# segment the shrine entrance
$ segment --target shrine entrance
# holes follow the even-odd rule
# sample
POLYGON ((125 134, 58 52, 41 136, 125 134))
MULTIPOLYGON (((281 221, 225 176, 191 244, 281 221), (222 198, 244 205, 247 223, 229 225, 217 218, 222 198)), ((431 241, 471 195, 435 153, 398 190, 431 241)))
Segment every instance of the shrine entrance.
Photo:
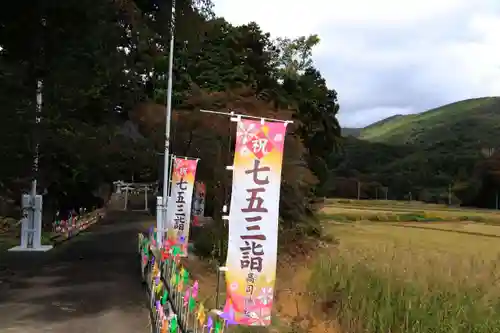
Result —
POLYGON ((154 199, 158 192, 158 182, 145 183, 131 182, 126 182, 121 180, 113 182, 114 188, 113 200, 116 208, 126 211, 152 211, 155 209, 154 205, 155 199, 154 199))

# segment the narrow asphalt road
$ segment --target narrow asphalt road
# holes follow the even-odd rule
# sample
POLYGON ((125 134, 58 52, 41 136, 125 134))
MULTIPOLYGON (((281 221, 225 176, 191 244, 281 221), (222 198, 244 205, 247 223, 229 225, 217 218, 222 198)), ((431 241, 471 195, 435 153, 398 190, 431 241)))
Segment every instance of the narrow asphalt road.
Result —
POLYGON ((139 263, 137 256, 137 232, 147 229, 148 216, 141 213, 109 212, 104 220, 93 226, 87 231, 47 253, 0 253, 0 333, 40 333, 44 332, 59 333, 147 333, 151 332, 146 295, 140 280, 139 263))

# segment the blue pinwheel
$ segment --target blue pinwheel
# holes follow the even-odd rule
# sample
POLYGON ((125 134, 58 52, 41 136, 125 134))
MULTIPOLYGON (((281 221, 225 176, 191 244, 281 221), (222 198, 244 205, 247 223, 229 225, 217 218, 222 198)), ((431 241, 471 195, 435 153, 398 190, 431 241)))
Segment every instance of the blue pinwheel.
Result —
POLYGON ((235 325, 239 324, 235 321, 235 315, 233 306, 229 306, 228 308, 228 312, 222 312, 219 316, 223 319, 225 320, 226 326, 226 327, 230 325, 235 325))

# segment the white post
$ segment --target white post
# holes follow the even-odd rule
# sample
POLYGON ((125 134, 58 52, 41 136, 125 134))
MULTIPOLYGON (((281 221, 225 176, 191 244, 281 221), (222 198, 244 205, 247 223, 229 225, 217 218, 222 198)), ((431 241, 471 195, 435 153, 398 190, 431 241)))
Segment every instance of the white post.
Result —
POLYGON ((127 210, 128 206, 128 202, 129 188, 128 183, 125 188, 125 197, 124 210, 127 210))
POLYGON ((144 186, 144 194, 145 198, 144 196, 145 202, 145 211, 148 211, 148 186, 144 186))
POLYGON ((42 225, 42 212, 43 202, 41 194, 34 197, 30 194, 24 194, 22 197, 22 204, 21 235, 21 242, 20 246, 13 247, 8 251, 33 251, 44 252, 53 248, 52 245, 41 245, 42 225))
POLYGON ((39 248, 42 246, 41 242, 42 220, 42 214, 43 200, 41 195, 36 195, 34 198, 34 207, 33 218, 34 222, 33 241, 33 247, 35 248, 39 248))
POLYGON ((25 249, 29 248, 28 247, 28 240, 30 237, 29 226, 31 218, 32 213, 31 206, 31 196, 26 194, 25 193, 22 197, 22 208, 21 231, 21 247, 25 249))

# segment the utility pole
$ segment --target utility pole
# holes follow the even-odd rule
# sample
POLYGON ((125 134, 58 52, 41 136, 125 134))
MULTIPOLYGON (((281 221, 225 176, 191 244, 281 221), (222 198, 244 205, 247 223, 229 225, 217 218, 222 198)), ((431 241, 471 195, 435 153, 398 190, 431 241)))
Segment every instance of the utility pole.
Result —
POLYGON ((358 179, 357 184, 357 200, 360 200, 360 193, 361 187, 361 183, 358 179))
POLYGON ((31 187, 31 193, 33 200, 37 193, 37 179, 39 167, 39 143, 38 128, 41 121, 42 97, 42 86, 43 84, 41 80, 37 81, 36 97, 36 101, 35 124, 34 134, 35 143, 34 147, 33 164, 33 177, 31 187))
POLYGON ((161 219, 157 219, 157 223, 162 225, 157 225, 157 240, 160 247, 163 243, 163 239, 162 237, 167 223, 167 215, 166 213, 168 197, 168 192, 170 180, 170 166, 169 162, 170 158, 169 154, 170 146, 171 111, 172 109, 172 83, 173 61, 174 44, 175 20, 175 0, 173 0, 172 3, 169 32, 170 31, 169 55, 168 66, 167 100, 166 105, 165 141, 163 177, 163 203, 163 213, 161 219))
POLYGON ((32 72, 36 81, 36 107, 34 116, 35 120, 32 130, 33 142, 33 153, 32 176, 31 189, 29 194, 24 194, 21 199, 22 214, 21 225, 21 245, 9 249, 9 251, 37 251, 44 252, 52 249, 52 245, 43 245, 41 244, 43 196, 37 194, 37 183, 39 172, 39 154, 40 132, 40 126, 42 110, 42 94, 44 71, 44 48, 46 20, 42 17, 40 23, 39 35, 36 35, 39 46, 39 59, 38 63, 33 64, 32 72))
MULTIPOLYGON (((43 81, 42 81, 41 77, 44 73, 40 73, 40 69, 37 70, 36 96, 35 123, 33 133, 34 143, 33 166, 33 176, 31 186, 31 199, 34 204, 37 193, 37 181, 39 170, 39 154, 40 132, 40 124, 41 120, 43 99, 42 98, 43 81)), ((45 34, 44 33, 46 22, 44 17, 42 17, 40 22, 41 26, 41 42, 39 50, 40 52, 40 63, 43 67, 44 49, 43 43, 45 34)), ((34 229, 34 219, 30 224, 30 228, 34 229)))

